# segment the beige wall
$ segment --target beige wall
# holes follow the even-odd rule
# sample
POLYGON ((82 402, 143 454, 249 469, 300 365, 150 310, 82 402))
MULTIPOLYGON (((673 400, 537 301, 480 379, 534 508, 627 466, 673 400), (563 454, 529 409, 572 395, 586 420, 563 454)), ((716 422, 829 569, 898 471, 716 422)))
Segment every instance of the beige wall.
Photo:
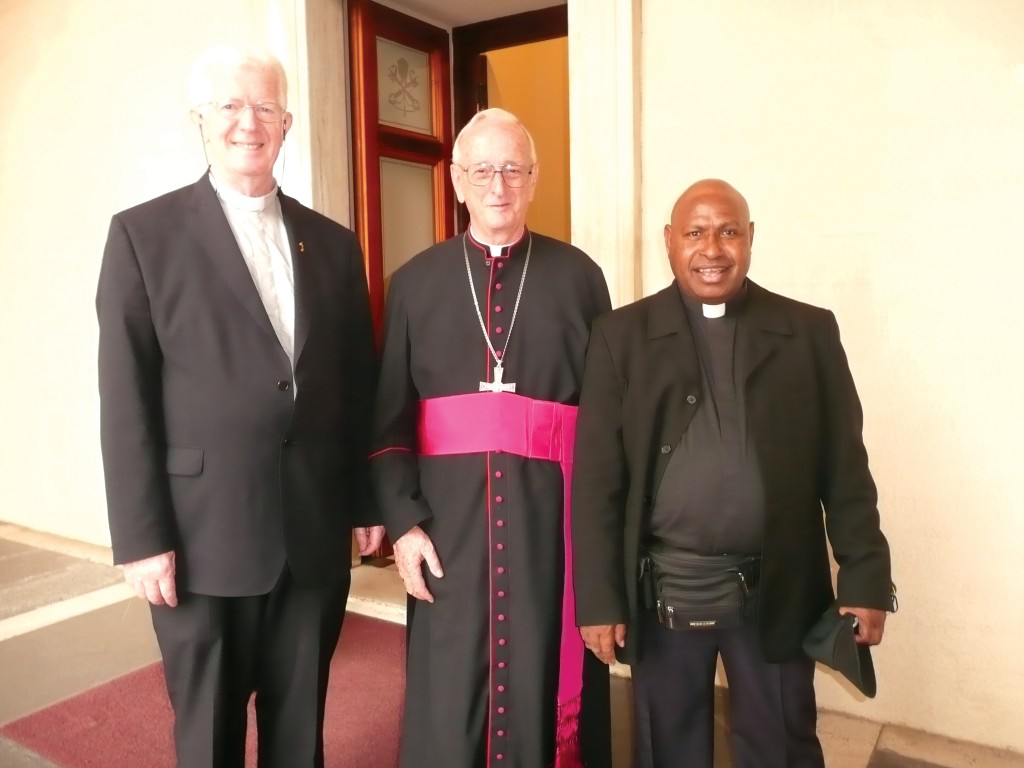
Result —
MULTIPOLYGON (((0 282, 6 298, 0 306, 0 350, 5 368, 0 380, 0 404, 6 439, 0 442, 0 519, 102 544, 108 543, 98 441, 98 402, 96 382, 96 324, 93 303, 98 268, 111 214, 199 178, 205 167, 200 143, 188 119, 184 82, 193 59, 209 45, 223 41, 248 41, 269 46, 283 58, 291 80, 289 108, 297 114, 297 131, 289 135, 282 184, 292 194, 307 202, 312 198, 308 130, 302 117, 308 78, 299 63, 305 51, 303 4, 273 0, 142 2, 135 0, 6 0, 0 3, 0 78, 6 98, 0 136, 0 282)), ((347 190, 336 207, 347 210, 347 190)))
POLYGON ((540 167, 539 183, 535 199, 528 212, 528 225, 532 230, 566 241, 570 239, 569 172, 568 136, 569 132, 568 72, 568 50, 566 37, 552 40, 488 52, 488 106, 505 108, 517 115, 530 131, 537 148, 540 167))
POLYGON ((1021 683, 1024 679, 1024 581, 1019 574, 1024 542, 1024 478, 1021 457, 1024 316, 1018 303, 1024 268, 1018 234, 1024 201, 1024 5, 1017 0, 842 3, 800 0, 753 3, 740 0, 643 0, 641 173, 643 294, 652 293, 670 280, 660 231, 675 196, 695 179, 712 176, 728 179, 747 195, 757 227, 751 277, 768 288, 835 310, 866 411, 865 436, 880 493, 884 527, 892 545, 902 610, 890 620, 885 644, 875 655, 880 680, 877 700, 862 702, 826 675, 819 675, 819 704, 879 720, 897 722, 956 737, 1024 750, 1021 683))

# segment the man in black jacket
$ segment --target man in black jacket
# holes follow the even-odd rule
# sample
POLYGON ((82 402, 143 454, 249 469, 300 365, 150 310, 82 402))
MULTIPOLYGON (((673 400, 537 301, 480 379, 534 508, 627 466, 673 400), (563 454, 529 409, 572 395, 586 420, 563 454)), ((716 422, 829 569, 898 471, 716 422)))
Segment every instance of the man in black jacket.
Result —
MULTIPOLYGON (((574 560, 578 620, 586 645, 608 664, 618 658, 633 665, 638 766, 712 766, 713 696, 716 659, 721 655, 729 683, 733 756, 741 768, 823 766, 822 751, 815 732, 814 664, 801 649, 803 635, 834 599, 826 537, 838 562, 838 610, 858 617, 857 642, 880 643, 891 595, 889 548, 880 530, 876 491, 862 439, 862 411, 832 313, 773 294, 747 279, 754 228, 745 199, 725 181, 705 180, 690 186, 677 201, 664 234, 675 283, 661 292, 599 318, 591 335, 581 396, 574 481, 573 547, 584 555, 574 560), (656 593, 646 600, 640 590, 642 564, 652 551, 689 562, 704 582, 723 581, 749 593, 744 607, 705 621, 674 621, 656 593)), ((705 587, 693 588, 685 577, 680 609, 711 594, 705 587)))

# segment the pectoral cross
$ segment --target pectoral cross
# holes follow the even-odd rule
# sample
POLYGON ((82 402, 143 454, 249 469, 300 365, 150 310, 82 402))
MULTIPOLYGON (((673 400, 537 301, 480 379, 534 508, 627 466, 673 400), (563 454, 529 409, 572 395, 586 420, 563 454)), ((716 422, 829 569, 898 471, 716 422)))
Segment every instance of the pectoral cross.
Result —
POLYGON ((480 392, 488 391, 497 393, 500 392, 509 392, 514 393, 516 386, 515 382, 509 383, 502 383, 503 371, 503 367, 499 362, 494 368, 493 382, 480 382, 479 387, 480 392))

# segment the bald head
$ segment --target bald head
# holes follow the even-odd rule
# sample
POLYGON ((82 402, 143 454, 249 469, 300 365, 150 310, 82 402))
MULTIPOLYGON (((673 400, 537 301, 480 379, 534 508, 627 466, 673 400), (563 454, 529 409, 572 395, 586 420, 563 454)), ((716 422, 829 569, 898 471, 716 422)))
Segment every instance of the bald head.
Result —
POLYGON ((679 212, 685 212, 699 201, 711 199, 727 201, 733 205, 738 212, 742 212, 743 218, 749 223, 750 219, 749 208, 746 199, 732 186, 726 182, 718 179, 704 179, 693 184, 682 193, 673 207, 671 219, 674 223, 679 212))
POLYGON ((749 267, 754 230, 746 200, 734 187, 721 180, 705 178, 688 187, 677 200, 672 210, 671 221, 664 229, 665 243, 673 273, 680 290, 706 304, 718 304, 729 301, 742 289, 749 267))

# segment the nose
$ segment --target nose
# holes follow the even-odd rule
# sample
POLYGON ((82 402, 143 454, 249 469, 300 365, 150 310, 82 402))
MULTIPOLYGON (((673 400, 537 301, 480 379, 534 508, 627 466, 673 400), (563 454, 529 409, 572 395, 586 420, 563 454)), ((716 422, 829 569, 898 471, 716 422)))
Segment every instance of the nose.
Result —
POLYGON ((488 185, 488 190, 492 192, 499 193, 508 188, 506 184, 505 184, 503 175, 500 170, 495 170, 493 173, 488 185))
POLYGON ((255 114, 255 107, 251 105, 247 105, 242 108, 240 115, 238 117, 238 124, 247 129, 251 129, 256 127, 257 120, 255 114))
POLYGON ((722 255, 723 251, 720 236, 716 233, 711 233, 705 241, 704 249, 704 253, 707 258, 716 258, 722 255))

